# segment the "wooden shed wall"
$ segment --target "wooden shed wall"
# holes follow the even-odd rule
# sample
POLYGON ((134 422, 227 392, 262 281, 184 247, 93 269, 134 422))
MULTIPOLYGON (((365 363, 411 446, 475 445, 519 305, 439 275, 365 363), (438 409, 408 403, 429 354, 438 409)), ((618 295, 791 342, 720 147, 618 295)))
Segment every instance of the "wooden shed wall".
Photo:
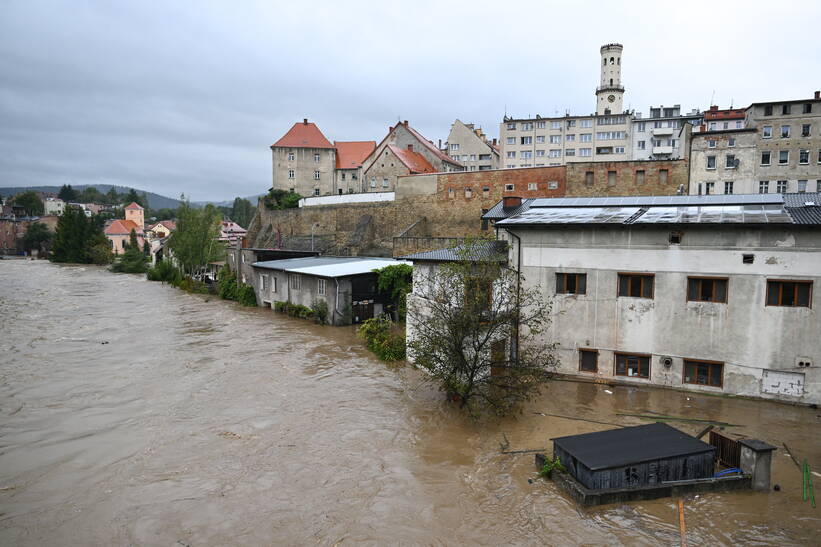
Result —
POLYGON ((589 469, 559 447, 554 446, 554 458, 558 457, 571 474, 581 483, 588 488, 596 490, 601 489, 622 489, 656 485, 665 481, 688 480, 712 477, 714 473, 714 451, 640 463, 618 467, 593 471, 589 469))

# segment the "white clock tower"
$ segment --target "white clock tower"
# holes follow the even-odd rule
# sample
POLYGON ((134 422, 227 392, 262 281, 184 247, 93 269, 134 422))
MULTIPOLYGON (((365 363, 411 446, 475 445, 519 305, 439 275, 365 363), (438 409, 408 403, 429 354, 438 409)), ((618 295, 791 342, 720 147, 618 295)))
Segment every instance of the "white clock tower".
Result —
POLYGON ((623 113, 623 100, 624 88, 621 83, 621 61, 623 48, 622 44, 612 43, 600 47, 601 57, 601 81, 596 91, 597 103, 596 111, 597 115, 618 114, 623 113))

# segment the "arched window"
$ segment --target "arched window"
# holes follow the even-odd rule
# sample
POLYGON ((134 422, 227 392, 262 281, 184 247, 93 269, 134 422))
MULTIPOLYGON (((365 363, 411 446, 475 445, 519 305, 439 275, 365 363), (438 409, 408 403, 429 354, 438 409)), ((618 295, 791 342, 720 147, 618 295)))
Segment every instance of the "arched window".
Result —
POLYGON ((617 58, 617 65, 620 65, 620 58, 621 57, 617 58))
POLYGON ((605 58, 603 58, 603 66, 606 66, 607 62, 607 59, 605 58))
POLYGON ((614 59, 612 56, 610 59, 610 65, 614 65, 614 59))

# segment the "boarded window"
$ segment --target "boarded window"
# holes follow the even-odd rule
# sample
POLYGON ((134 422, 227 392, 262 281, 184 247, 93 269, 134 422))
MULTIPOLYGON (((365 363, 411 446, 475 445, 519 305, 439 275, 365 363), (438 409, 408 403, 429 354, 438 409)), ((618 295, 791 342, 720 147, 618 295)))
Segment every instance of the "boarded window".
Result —
POLYGON ((662 184, 666 184, 668 183, 668 179, 669 171, 666 169, 660 169, 659 172, 659 183, 662 184))
POLYGON ((618 274, 618 296, 625 297, 653 298, 654 275, 650 274, 618 274))
POLYGON ((725 278, 710 278, 688 277, 688 288, 687 297, 688 301, 716 302, 727 303, 727 288, 728 280, 725 278))
POLYGON ((464 189, 465 197, 467 198, 471 198, 472 196, 472 188, 468 187, 465 187, 464 189))
POLYGON ((607 176, 607 182, 608 186, 615 186, 616 184, 616 171, 608 171, 607 176))
POLYGON ((649 378, 650 374, 650 357, 647 355, 623 354, 619 353, 615 355, 615 375, 643 378, 649 378))
POLYGON ((579 370, 586 372, 597 372, 597 367, 598 351, 581 349, 579 351, 579 370))
POLYGON ((586 294, 586 274, 576 273, 556 273, 556 294, 586 294))
POLYGON ((594 172, 588 170, 585 174, 585 182, 586 186, 591 187, 594 185, 594 172))
POLYGON ((812 287, 812 281, 806 281, 767 280, 767 306, 810 307, 812 287))
POLYGON ((684 360, 684 383, 713 386, 714 387, 722 387, 723 383, 723 363, 705 362, 690 360, 684 360))
POLYGON ((636 184, 640 185, 645 183, 645 171, 643 170, 637 170, 635 173, 635 178, 636 184))

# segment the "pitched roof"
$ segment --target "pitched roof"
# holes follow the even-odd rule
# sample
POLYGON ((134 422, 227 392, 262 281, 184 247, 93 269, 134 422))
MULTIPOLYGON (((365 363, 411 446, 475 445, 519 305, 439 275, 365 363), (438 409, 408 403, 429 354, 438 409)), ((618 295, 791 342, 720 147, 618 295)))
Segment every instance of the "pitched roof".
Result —
POLYGON ((444 153, 437 147, 412 127, 405 121, 403 124, 409 132, 415 136, 422 144, 441 160, 455 165, 462 166, 462 164, 444 153))
POLYGON ((413 173, 431 173, 436 171, 427 160, 425 157, 418 153, 407 149, 402 149, 390 143, 388 147, 407 168, 413 173))
POLYGON ((504 200, 501 200, 488 210, 481 218, 484 220, 497 220, 507 218, 528 210, 535 198, 527 198, 522 200, 521 204, 515 207, 504 208, 504 200))
POLYGON ((109 226, 105 228, 105 235, 129 235, 133 228, 139 236, 142 234, 142 230, 134 221, 118 219, 112 222, 109 226))
POLYGON ((147 229, 152 230, 159 226, 163 226, 168 229, 172 231, 176 229, 176 223, 171 220, 164 220, 156 223, 152 225, 147 229))
POLYGON ((126 210, 131 210, 136 209, 141 210, 144 208, 135 202, 133 202, 123 208, 126 210))
POLYGON ((324 148, 332 149, 334 147, 325 137, 315 124, 305 119, 303 122, 294 124, 292 128, 281 138, 272 145, 272 147, 309 148, 326 149, 324 148))
POLYGON ((465 244, 461 244, 448 248, 440 249, 412 254, 401 257, 402 259, 419 262, 449 262, 472 261, 482 261, 507 262, 507 246, 506 242, 498 240, 488 241, 480 241, 476 242, 469 247, 465 244))
POLYGON ((253 263, 252 267, 331 278, 372 273, 374 269, 400 264, 411 264, 407 262, 388 258, 372 257, 324 257, 320 256, 258 262, 253 263))
POLYGON ((365 159, 373 152, 376 147, 376 141, 346 141, 348 142, 335 141, 334 145, 336 149, 336 169, 355 169, 361 167, 365 159))

